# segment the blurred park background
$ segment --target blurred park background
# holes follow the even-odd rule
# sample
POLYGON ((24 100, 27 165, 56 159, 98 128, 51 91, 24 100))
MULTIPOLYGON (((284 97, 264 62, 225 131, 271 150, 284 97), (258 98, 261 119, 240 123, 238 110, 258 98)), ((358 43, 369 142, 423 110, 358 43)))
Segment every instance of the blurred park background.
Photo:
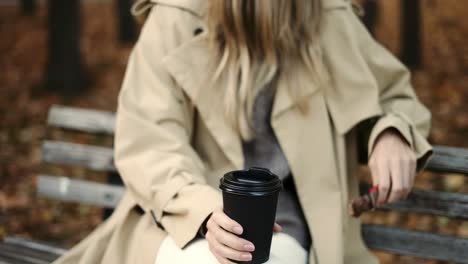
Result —
MULTIPOLYGON (((76 178, 106 181, 102 174, 75 167, 55 167, 41 163, 41 142, 47 138, 86 143, 98 141, 102 145, 112 146, 112 139, 104 137, 94 138, 84 135, 46 128, 47 111, 54 104, 115 111, 117 98, 128 57, 142 21, 136 21, 129 14, 130 0, 60 0, 38 1, 0 0, 0 237, 15 235, 51 242, 69 248, 90 233, 102 220, 102 210, 91 206, 71 204, 40 198, 35 194, 36 176, 40 173, 49 173, 55 175, 72 175, 76 178)), ((412 69, 414 86, 422 102, 429 107, 433 115, 433 126, 430 137, 431 143, 468 148, 468 17, 468 1, 448 0, 356 0, 364 7, 366 14, 364 21, 376 38, 412 69)), ((383 212, 373 212, 363 215, 364 222, 387 225, 468 237, 468 222, 411 213, 383 212)), ((423 189, 468 193, 467 179, 460 175, 449 175, 445 177, 432 173, 425 173, 417 177, 416 186, 423 189)), ((384 263, 437 263, 413 258, 377 253, 384 263)), ((362 167, 363 176, 369 173, 362 167)))

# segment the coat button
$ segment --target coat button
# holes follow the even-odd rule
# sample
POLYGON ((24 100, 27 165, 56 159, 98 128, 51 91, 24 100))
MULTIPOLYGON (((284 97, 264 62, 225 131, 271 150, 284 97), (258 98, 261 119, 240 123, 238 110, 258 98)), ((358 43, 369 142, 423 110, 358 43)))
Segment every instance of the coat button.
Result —
POLYGON ((194 31, 194 35, 196 36, 202 33, 203 33, 203 29, 201 28, 196 28, 194 31))

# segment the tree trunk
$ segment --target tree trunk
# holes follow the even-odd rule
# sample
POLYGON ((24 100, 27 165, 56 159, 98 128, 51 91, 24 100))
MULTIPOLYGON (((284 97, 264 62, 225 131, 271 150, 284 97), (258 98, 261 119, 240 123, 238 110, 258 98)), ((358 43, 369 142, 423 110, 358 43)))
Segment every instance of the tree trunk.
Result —
POLYGON ((118 20, 118 37, 120 42, 125 43, 133 43, 136 38, 136 28, 135 21, 130 11, 131 7, 131 0, 117 0, 116 8, 118 20))
POLYGON ((59 92, 61 95, 69 97, 79 95, 83 90, 85 83, 81 61, 79 40, 80 34, 80 4, 79 0, 49 0, 48 4, 49 6, 49 52, 47 72, 47 87, 51 90, 59 92))
POLYGON ((33 15, 36 11, 37 6, 35 0, 21 0, 21 13, 24 15, 33 15))
POLYGON ((413 69, 421 67, 421 19, 420 0, 401 0, 402 12, 402 26, 401 30, 402 34, 402 61, 409 67, 413 69))
POLYGON ((371 33, 374 34, 375 32, 375 28, 378 16, 378 0, 367 0, 364 5, 365 16, 364 17, 363 21, 366 26, 371 33))

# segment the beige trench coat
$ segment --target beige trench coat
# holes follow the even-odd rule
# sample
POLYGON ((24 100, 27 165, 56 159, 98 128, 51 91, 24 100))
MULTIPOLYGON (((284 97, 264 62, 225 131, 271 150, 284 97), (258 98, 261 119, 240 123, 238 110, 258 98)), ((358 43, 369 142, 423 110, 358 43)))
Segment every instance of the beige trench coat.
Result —
MULTIPOLYGON (((131 55, 119 100, 115 140, 115 162, 128 190, 112 217, 56 263, 114 263, 153 263, 160 244, 166 235, 170 235, 180 247, 186 246, 196 235, 201 224, 214 208, 223 204, 217 186, 224 172, 243 168, 243 158, 240 139, 228 125, 222 114, 221 89, 211 89, 200 84, 205 75, 211 52, 206 42, 206 33, 195 34, 198 28, 205 29, 206 0, 151 0, 148 6, 152 7, 139 39, 131 55)), ((332 79, 331 85, 322 88, 312 84, 300 95, 307 99, 311 110, 309 115, 303 116, 293 107, 294 103, 287 94, 285 85, 280 85, 274 102, 271 123, 289 163, 297 185, 297 190, 314 242, 310 252, 315 252, 320 264, 357 263, 377 263, 376 258, 368 252, 361 239, 359 221, 349 217, 347 213, 347 200, 357 195, 356 125, 365 119, 379 117, 368 139, 369 151, 378 133, 389 127, 397 128, 411 145, 423 166, 432 149, 426 140, 430 125, 430 113, 417 99, 410 84, 410 76, 406 68, 387 51, 373 40, 354 13, 350 3, 345 0, 324 0, 325 10, 322 35, 324 58, 332 79)), ((295 77, 309 81, 303 73, 295 77)), ((312 253, 309 263, 315 263, 312 253)))

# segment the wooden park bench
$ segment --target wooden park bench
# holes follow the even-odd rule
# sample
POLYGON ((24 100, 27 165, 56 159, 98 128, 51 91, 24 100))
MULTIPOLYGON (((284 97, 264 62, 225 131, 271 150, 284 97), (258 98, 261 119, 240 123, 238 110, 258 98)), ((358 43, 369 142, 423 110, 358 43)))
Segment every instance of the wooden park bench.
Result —
MULTIPOLYGON (((458 237, 377 225, 363 225, 363 238, 370 249, 398 254, 459 263, 468 263, 468 238, 458 237)), ((112 208, 116 206, 124 191, 124 187, 112 184, 106 184, 82 180, 73 179, 66 176, 48 175, 38 175, 37 192, 39 196, 70 202, 80 203, 108 208, 112 208)), ((42 147, 42 155, 43 161, 50 164, 79 166, 94 171, 108 172, 112 182, 119 182, 118 175, 113 162, 113 149, 109 147, 95 146, 58 141, 46 140, 42 147)), ((466 220, 468 219, 468 195, 453 193, 414 189, 407 200, 390 205, 384 210, 394 210, 402 212, 413 212, 466 220)), ((111 112, 98 111, 58 106, 54 106, 50 109, 47 122, 50 127, 82 132, 89 134, 98 134, 112 136, 114 132, 115 115, 111 112)), ((0 246, 0 264, 12 263, 35 264, 49 263, 66 251, 43 243, 13 237, 5 239, 0 246)), ((426 170, 443 173, 452 173, 468 175, 468 150, 464 149, 442 146, 435 146, 433 156, 428 165, 426 170)))

